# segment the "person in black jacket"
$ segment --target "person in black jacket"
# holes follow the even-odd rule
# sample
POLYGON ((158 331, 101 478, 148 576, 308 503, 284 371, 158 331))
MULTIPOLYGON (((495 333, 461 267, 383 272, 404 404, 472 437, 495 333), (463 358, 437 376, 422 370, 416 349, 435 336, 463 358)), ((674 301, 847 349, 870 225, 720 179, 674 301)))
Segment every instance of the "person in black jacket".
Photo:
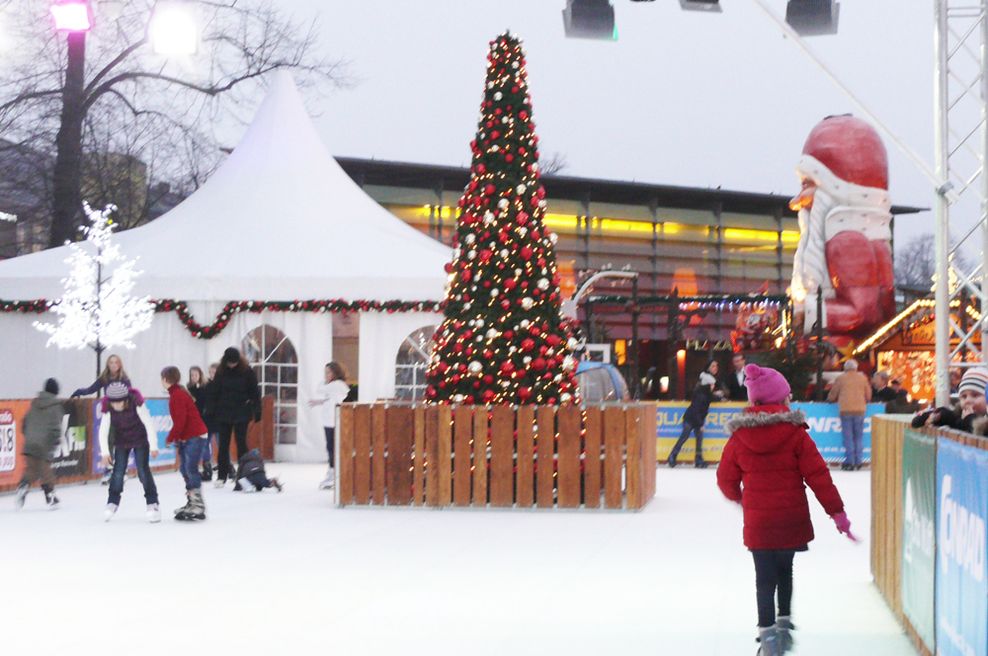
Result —
POLYGON ((275 487, 279 493, 284 488, 276 477, 268 478, 266 474, 262 455, 258 449, 252 449, 238 459, 239 460, 234 491, 242 491, 244 485, 252 485, 257 492, 267 488, 275 487))
POLYGON ((668 457, 668 466, 674 469, 679 452, 692 432, 696 436, 695 463, 695 468, 707 468, 707 463, 703 460, 702 451, 702 429, 709 411, 710 404, 715 398, 720 399, 722 394, 715 390, 717 382, 715 376, 708 372, 700 373, 700 380, 693 391, 690 404, 684 414, 682 431, 679 438, 668 457))
POLYGON ((258 423, 261 419, 260 393, 256 376, 246 360, 236 348, 230 347, 224 351, 215 379, 207 386, 207 414, 214 424, 219 436, 218 442, 218 471, 215 487, 223 487, 230 476, 234 473, 230 460, 230 444, 232 431, 236 441, 238 458, 247 453, 247 427, 251 418, 258 423))
POLYGON ((745 375, 744 370, 746 363, 746 359, 743 353, 738 352, 732 355, 732 370, 728 372, 724 378, 724 386, 726 389, 728 397, 731 401, 748 401, 747 389, 745 385, 745 375))

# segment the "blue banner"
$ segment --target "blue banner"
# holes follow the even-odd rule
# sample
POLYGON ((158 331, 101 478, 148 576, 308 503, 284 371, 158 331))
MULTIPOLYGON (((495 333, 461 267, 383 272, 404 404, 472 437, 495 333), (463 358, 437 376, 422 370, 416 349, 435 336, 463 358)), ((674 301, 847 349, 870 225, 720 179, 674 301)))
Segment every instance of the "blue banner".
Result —
POLYGON ((987 540, 985 519, 988 514, 988 452, 960 444, 947 439, 939 439, 937 464, 937 577, 936 586, 937 652, 938 656, 988 656, 988 577, 986 573, 987 540))
MULTIPOLYGON (((167 399, 146 399, 145 403, 150 413, 152 422, 157 432, 155 438, 149 437, 149 442, 153 445, 157 444, 158 456, 150 459, 150 467, 174 466, 176 462, 176 449, 171 445, 166 446, 165 442, 173 424, 170 414, 167 399)), ((98 475, 103 471, 100 465, 101 451, 98 437, 100 422, 102 417, 101 400, 95 400, 93 411, 93 428, 92 471, 98 475)), ((134 467, 133 456, 132 455, 128 466, 134 467)))
MULTIPOLYGON (((807 417, 808 431, 825 460, 833 462, 844 460, 844 451, 838 404, 820 403, 791 403, 792 410, 802 410, 807 417)), ((715 403, 710 405, 710 410, 703 428, 703 458, 711 462, 718 462, 729 435, 726 431, 726 424, 747 406, 743 403, 715 403)), ((657 412, 657 435, 658 441, 657 456, 658 460, 666 460, 682 429, 682 418, 688 406, 686 402, 658 403, 657 412)), ((871 416, 884 413, 884 404, 876 403, 867 405, 863 439, 863 459, 870 462, 871 448, 871 416)), ((691 436, 680 453, 680 460, 687 462, 694 458, 695 443, 691 436)))

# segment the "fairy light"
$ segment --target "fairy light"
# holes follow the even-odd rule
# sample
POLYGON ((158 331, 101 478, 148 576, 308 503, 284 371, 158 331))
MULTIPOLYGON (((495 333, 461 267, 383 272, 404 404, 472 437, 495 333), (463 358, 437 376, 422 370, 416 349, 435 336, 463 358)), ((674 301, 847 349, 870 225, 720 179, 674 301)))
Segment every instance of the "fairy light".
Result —
POLYGON ((457 205, 457 224, 452 261, 447 265, 444 317, 434 336, 434 348, 427 371, 427 400, 472 404, 515 403, 555 404, 578 401, 572 338, 563 321, 555 252, 556 237, 544 223, 547 203, 538 168, 538 141, 532 116, 524 54, 519 39, 507 33, 491 42, 485 87, 476 137, 472 144, 471 178, 457 205))

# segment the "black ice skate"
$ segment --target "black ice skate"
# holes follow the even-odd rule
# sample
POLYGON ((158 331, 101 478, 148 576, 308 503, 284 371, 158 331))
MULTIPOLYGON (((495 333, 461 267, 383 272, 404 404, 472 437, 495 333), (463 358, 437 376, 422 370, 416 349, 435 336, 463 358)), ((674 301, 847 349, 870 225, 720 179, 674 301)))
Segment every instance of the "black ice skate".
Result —
POLYGON ((56 510, 59 506, 60 502, 57 496, 55 495, 53 490, 45 490, 44 492, 47 505, 50 510, 56 510))
POLYGON ((200 489, 188 491, 189 500, 186 506, 176 511, 175 515, 175 519, 181 521, 193 521, 206 519, 204 503, 200 489))
POLYGON ((17 488, 16 492, 15 501, 15 506, 17 510, 22 509, 24 505, 26 497, 30 488, 29 484, 21 483, 17 488))

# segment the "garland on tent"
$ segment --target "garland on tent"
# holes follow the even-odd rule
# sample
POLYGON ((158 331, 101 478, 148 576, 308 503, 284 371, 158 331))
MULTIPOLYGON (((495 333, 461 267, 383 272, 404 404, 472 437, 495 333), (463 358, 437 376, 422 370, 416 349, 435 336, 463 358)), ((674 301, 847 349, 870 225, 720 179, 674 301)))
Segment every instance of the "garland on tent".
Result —
MULTIPOLYGON (((340 299, 319 300, 271 301, 231 301, 224 306, 211 325, 202 325, 195 321, 185 302, 171 299, 153 300, 156 312, 175 312, 183 324, 195 338, 210 339, 218 335, 227 326, 234 315, 241 312, 261 313, 265 311, 284 312, 294 312, 347 313, 375 311, 391 313, 404 312, 442 312, 442 304, 434 301, 372 301, 364 300, 348 301, 340 299)), ((57 302, 42 299, 27 301, 0 301, 0 313, 33 313, 40 314, 49 310, 57 302)))

